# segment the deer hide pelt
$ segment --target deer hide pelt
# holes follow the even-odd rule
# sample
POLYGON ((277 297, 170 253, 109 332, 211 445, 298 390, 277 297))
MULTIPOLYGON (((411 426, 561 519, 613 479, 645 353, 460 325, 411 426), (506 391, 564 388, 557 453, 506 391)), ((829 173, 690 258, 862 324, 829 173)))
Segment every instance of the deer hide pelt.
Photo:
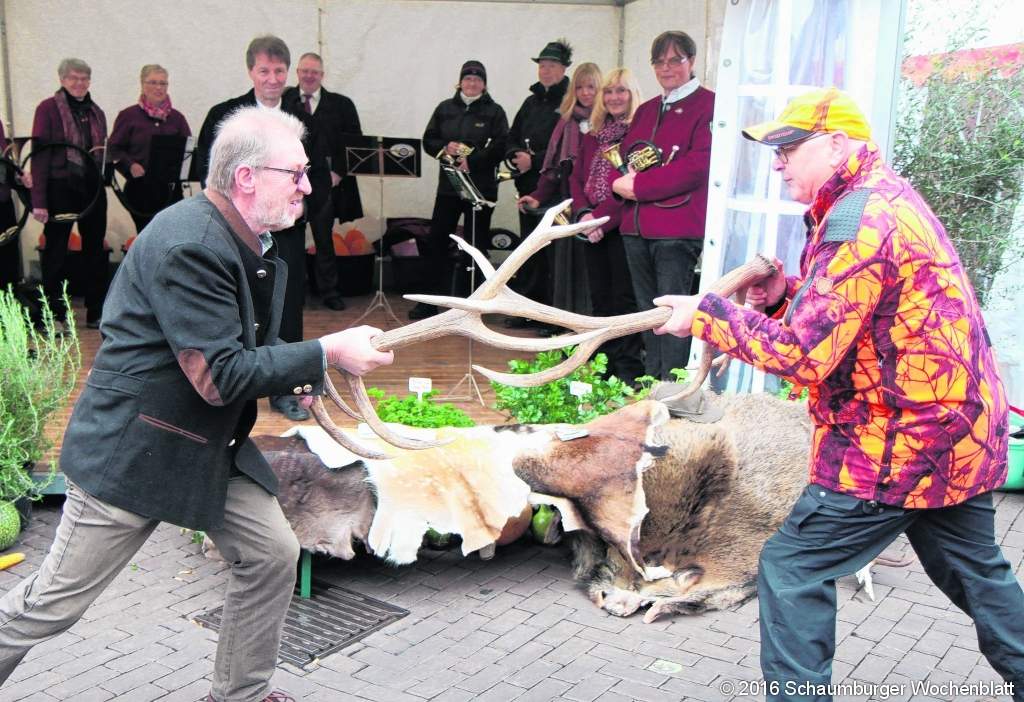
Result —
POLYGON ((554 437, 536 449, 518 451, 514 461, 515 472, 526 481, 534 492, 565 498, 573 502, 587 525, 607 543, 618 549, 634 570, 645 579, 661 576, 661 571, 644 567, 640 550, 641 526, 649 510, 642 476, 664 452, 664 447, 654 439, 657 427, 668 421, 668 412, 660 402, 646 401, 630 405, 585 424, 587 436, 563 442, 554 437))
POLYGON ((368 478, 377 495, 377 509, 369 533, 369 546, 377 554, 396 564, 414 562, 428 526, 442 533, 453 533, 461 535, 463 553, 467 554, 494 543, 508 520, 521 514, 529 502, 530 487, 512 471, 512 453, 516 449, 512 435, 496 432, 490 426, 454 432, 459 438, 450 444, 432 449, 394 452, 394 458, 388 461, 366 461, 368 478))

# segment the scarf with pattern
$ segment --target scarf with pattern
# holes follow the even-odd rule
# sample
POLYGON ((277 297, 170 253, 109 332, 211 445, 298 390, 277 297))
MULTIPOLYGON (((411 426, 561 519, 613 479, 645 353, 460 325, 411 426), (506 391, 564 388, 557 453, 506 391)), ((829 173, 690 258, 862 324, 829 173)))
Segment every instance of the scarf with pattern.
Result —
MULTIPOLYGON (((54 98, 61 121, 64 134, 64 140, 86 151, 90 151, 97 163, 101 165, 104 157, 102 151, 91 151, 93 147, 104 145, 106 134, 106 123, 104 113, 92 102, 89 93, 73 107, 69 102, 67 92, 62 88, 55 93, 54 98), (80 120, 74 113, 88 112, 88 120, 89 135, 83 133, 80 120)), ((82 169, 84 163, 81 152, 75 149, 67 149, 67 162, 82 169)))
POLYGON ((608 115, 604 125, 595 135, 599 145, 599 150, 591 162, 590 171, 584 189, 585 195, 592 206, 596 206, 612 195, 611 185, 609 175, 613 168, 612 164, 602 156, 603 151, 611 145, 621 142, 629 128, 629 123, 622 120, 616 120, 608 115))
POLYGON ((569 119, 559 119, 552 133, 541 170, 542 174, 552 168, 559 169, 562 163, 575 160, 579 153, 582 134, 581 125, 589 120, 592 108, 576 104, 569 119), (559 144, 557 150, 550 147, 555 144, 559 144), (574 128, 566 129, 571 124, 574 128))
POLYGON ((172 110, 172 104, 169 95, 160 103, 156 105, 151 104, 146 101, 144 95, 140 95, 138 104, 141 108, 149 117, 159 121, 165 121, 172 110))

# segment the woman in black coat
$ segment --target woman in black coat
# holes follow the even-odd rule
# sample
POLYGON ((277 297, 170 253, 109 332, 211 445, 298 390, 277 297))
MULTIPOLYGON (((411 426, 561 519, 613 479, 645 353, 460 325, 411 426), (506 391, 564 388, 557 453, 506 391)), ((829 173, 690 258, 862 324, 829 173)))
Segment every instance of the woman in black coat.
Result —
MULTIPOLYGON (((486 200, 493 201, 497 198, 496 169, 504 154, 509 125, 504 110, 492 99, 486 88, 486 72, 482 62, 471 60, 462 65, 458 89, 455 96, 440 103, 434 111, 423 137, 424 151, 435 158, 453 161, 458 169, 466 173, 486 200)), ((474 230, 477 241, 483 241, 490 229, 492 209, 486 206, 475 213, 471 205, 460 198, 445 173, 441 170, 432 217, 429 239, 424 256, 430 258, 428 288, 424 292, 450 294, 451 270, 447 263, 447 254, 450 242, 449 235, 455 232, 459 219, 463 217, 464 235, 467 239, 474 230)), ((434 305, 417 304, 409 313, 409 319, 421 319, 438 313, 434 305)))

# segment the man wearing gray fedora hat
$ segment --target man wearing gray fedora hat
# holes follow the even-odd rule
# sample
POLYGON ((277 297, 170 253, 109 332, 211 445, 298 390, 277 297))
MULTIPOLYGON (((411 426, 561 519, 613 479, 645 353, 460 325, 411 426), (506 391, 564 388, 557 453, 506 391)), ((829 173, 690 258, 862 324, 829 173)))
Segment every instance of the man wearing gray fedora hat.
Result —
MULTIPOLYGON (((571 65, 572 49, 566 39, 559 39, 546 44, 539 54, 531 59, 538 64, 538 81, 530 87, 530 93, 515 116, 508 138, 507 164, 516 171, 515 183, 519 196, 530 194, 536 189, 549 140, 560 117, 559 107, 569 85, 566 69, 571 65)), ((518 292, 548 305, 551 301, 550 269, 546 256, 531 258, 521 269, 513 286, 518 292)), ((540 216, 519 212, 520 234, 524 238, 539 224, 540 216)), ((510 326, 526 326, 534 322, 512 317, 505 323, 510 326)))

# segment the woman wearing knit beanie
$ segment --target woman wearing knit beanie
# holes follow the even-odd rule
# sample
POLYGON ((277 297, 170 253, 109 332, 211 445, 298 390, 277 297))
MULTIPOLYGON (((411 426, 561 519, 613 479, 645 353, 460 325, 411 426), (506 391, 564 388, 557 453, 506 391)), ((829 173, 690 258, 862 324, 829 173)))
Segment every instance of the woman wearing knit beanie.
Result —
MULTIPOLYGON (((426 153, 439 159, 453 160, 469 177, 486 199, 493 201, 497 198, 496 169, 504 155, 508 124, 504 110, 492 99, 486 89, 486 69, 480 61, 470 60, 464 63, 460 71, 458 87, 454 96, 441 102, 434 111, 423 137, 423 145, 426 153)), ((455 233, 459 219, 463 219, 463 236, 468 239, 474 228, 474 212, 470 204, 460 199, 456 191, 443 172, 439 172, 438 183, 429 237, 422 255, 431 259, 430 276, 425 293, 450 294, 452 285, 452 268, 449 255, 450 235, 455 233)), ((489 234, 492 209, 485 207, 475 214, 475 236, 478 241, 485 241, 489 234)), ((421 319, 437 313, 436 306, 419 303, 409 313, 409 319, 421 319)))

